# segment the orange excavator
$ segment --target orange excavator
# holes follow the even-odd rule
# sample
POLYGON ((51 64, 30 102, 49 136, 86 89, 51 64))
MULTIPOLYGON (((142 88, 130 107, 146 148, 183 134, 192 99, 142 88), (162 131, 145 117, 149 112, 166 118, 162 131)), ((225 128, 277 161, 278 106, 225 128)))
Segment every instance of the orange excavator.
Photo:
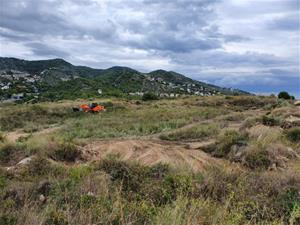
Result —
POLYGON ((73 108, 73 111, 76 112, 80 111, 85 112, 97 113, 101 111, 105 111, 105 107, 96 103, 93 103, 89 105, 87 104, 83 104, 78 107, 80 108, 73 108))

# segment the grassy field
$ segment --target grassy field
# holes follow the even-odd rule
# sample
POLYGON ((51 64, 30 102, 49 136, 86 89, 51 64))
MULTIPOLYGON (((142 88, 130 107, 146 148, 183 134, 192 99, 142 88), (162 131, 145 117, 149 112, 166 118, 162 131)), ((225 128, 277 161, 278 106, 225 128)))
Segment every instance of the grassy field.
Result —
POLYGON ((242 224, 300 224, 300 146, 299 107, 294 106, 292 101, 283 101, 269 97, 226 97, 215 97, 189 97, 170 100, 142 101, 112 98, 93 100, 107 105, 106 112, 95 114, 73 112, 71 108, 87 101, 68 101, 45 103, 30 105, 2 105, 0 111, 0 225, 38 225, 129 224, 185 225, 242 224))

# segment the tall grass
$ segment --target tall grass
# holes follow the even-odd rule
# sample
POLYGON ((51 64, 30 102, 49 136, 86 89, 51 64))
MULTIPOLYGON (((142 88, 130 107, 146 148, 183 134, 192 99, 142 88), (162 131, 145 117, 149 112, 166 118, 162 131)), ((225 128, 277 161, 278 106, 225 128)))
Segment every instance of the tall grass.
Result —
POLYGON ((267 173, 263 174, 212 167, 199 174, 180 174, 164 165, 149 167, 119 161, 115 159, 106 159, 99 164, 61 168, 58 173, 56 166, 45 162, 43 158, 40 162, 34 160, 26 172, 33 175, 35 179, 31 179, 22 172, 22 176, 12 176, 4 171, 0 171, 1 182, 0 199, 1 203, 0 214, 0 222, 11 224, 28 224, 32 225, 43 224, 148 224, 268 224, 283 224, 291 221, 296 225, 299 221, 299 210, 300 196, 298 192, 300 185, 300 179, 299 174, 292 174, 287 171, 281 174, 267 173), (40 200, 41 195, 45 196, 45 200, 40 200), (33 171, 45 171, 37 173, 33 171), (43 188, 46 183, 47 189, 43 188))
POLYGON ((220 128, 215 124, 203 124, 201 125, 196 125, 192 127, 175 131, 165 134, 161 134, 160 137, 161 139, 166 140, 176 141, 185 140, 190 140, 201 139, 209 137, 218 134, 220 128))

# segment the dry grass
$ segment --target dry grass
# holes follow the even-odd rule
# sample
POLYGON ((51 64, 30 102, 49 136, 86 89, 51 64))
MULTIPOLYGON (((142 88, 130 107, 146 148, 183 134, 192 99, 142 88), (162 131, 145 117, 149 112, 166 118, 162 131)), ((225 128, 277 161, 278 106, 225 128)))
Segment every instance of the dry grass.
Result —
MULTIPOLYGON (((273 98, 249 97, 218 97, 198 97, 150 102, 144 102, 137 104, 133 101, 114 99, 95 101, 113 101, 113 106, 107 112, 95 115, 89 114, 74 114, 68 110, 84 101, 51 103, 43 103, 32 106, 21 105, 15 106, 8 106, 0 112, 2 130, 6 131, 20 129, 33 133, 27 137, 19 139, 16 143, 9 143, 4 137, 0 139, 0 224, 28 225, 107 224, 133 225, 202 224, 212 225, 237 224, 300 224, 300 194, 299 159, 296 152, 299 147, 296 128, 285 131, 279 127, 262 125, 261 117, 248 109, 258 108, 264 113, 264 106, 268 104, 269 116, 286 118, 285 113, 295 115, 294 108, 273 98), (163 132, 167 140, 176 140, 178 143, 197 139, 200 143, 205 138, 216 139, 216 143, 206 149, 209 154, 201 152, 202 148, 192 150, 207 157, 206 162, 220 162, 207 165, 197 172, 160 164, 149 166, 143 166, 137 163, 121 161, 115 157, 93 162, 82 161, 79 151, 86 145, 98 139, 110 138, 110 142, 123 138, 142 136, 136 143, 141 143, 146 139, 145 143, 130 151, 137 155, 141 152, 138 147, 149 148, 148 144, 163 132), (25 165, 14 167, 7 171, 6 166, 12 166, 25 156, 32 156, 32 160, 25 165), (59 123, 61 128, 48 133, 35 132, 51 125, 59 123), (222 123, 238 125, 237 130, 225 131, 222 123), (13 112, 17 112, 13 117, 14 121, 8 117, 13 112), (203 125, 196 126, 188 125, 196 122, 203 125), (274 163, 277 169, 269 171, 274 163), (213 156, 223 157, 215 160, 213 156)), ((171 148, 174 143, 155 139, 161 145, 169 142, 168 155, 175 151, 191 151, 180 146, 171 148)), ((177 153, 177 157, 184 161, 184 156, 177 153)), ((0 136, 5 137, 6 133, 0 136)))

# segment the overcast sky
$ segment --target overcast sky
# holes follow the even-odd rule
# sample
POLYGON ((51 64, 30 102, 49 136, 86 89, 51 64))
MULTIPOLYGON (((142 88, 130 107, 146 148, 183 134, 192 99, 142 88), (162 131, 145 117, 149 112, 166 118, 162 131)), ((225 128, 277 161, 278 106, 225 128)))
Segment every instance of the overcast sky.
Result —
POLYGON ((269 93, 287 90, 300 98, 300 49, 299 44, 300 40, 300 0, 0 0, 0 55, 27 59, 32 60, 37 59, 62 58, 76 65, 85 65, 97 68, 106 68, 117 65, 127 66, 145 72, 157 69, 173 70, 184 74, 195 79, 212 83, 222 86, 239 88, 257 93, 269 93))

